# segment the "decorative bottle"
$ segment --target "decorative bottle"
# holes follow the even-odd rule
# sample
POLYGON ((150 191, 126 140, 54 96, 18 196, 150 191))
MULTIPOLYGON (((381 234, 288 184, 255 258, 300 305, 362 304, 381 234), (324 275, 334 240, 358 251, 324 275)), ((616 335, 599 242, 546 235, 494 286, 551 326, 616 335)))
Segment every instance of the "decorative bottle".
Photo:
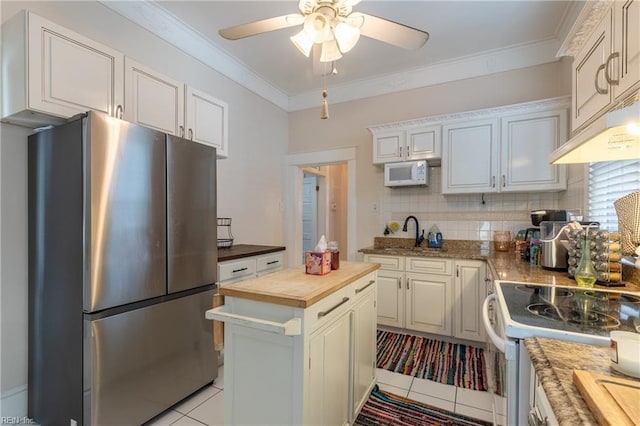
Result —
POLYGON ((587 237, 585 235, 585 239, 582 245, 582 251, 581 258, 575 273, 574 277, 579 287, 585 287, 589 288, 593 287, 597 279, 597 273, 591 261, 591 245, 587 237))

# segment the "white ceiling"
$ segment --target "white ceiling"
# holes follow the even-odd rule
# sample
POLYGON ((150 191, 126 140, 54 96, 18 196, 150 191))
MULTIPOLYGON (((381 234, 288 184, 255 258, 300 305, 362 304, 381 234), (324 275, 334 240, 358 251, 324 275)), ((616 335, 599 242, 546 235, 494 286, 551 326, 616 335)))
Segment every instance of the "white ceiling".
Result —
MULTIPOLYGON (((331 101, 336 102, 371 96, 464 78, 554 61, 559 48, 584 4, 580 1, 514 0, 510 1, 393 1, 365 0, 355 6, 353 10, 382 17, 429 32, 430 38, 421 49, 405 50, 362 36, 355 48, 337 62, 338 75, 327 77, 331 101)), ((288 39, 301 29, 297 26, 234 41, 225 40, 217 34, 219 29, 252 21, 298 12, 297 1, 237 1, 206 1, 102 2, 107 6, 159 35, 236 81, 287 110, 295 110, 317 105, 323 82, 321 77, 313 74, 311 59, 304 57, 288 39)))

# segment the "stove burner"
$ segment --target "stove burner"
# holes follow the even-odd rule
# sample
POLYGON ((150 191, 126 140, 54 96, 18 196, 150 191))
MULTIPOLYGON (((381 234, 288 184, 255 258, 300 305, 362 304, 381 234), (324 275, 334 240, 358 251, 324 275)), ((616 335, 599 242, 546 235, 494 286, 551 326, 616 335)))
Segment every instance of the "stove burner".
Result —
POLYGON ((574 293, 566 289, 554 287, 531 286, 527 285, 519 285, 515 288, 520 291, 528 294, 532 294, 538 292, 543 294, 548 293, 553 293, 555 297, 568 297, 573 296, 574 293))
POLYGON ((560 309, 553 305, 542 303, 535 303, 527 306, 528 311, 535 315, 552 320, 561 321, 571 324, 596 327, 600 329, 612 329, 620 326, 620 321, 610 315, 593 310, 588 310, 584 311, 572 308, 563 314, 560 309))

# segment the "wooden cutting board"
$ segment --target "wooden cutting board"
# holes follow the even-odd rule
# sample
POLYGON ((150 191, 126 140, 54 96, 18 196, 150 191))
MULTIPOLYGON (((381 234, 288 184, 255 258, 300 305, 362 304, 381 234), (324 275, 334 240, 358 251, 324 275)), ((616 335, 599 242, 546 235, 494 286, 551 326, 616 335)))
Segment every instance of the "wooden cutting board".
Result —
POLYGON ((603 375, 581 370, 573 370, 573 381, 600 425, 640 425, 640 381, 603 375))

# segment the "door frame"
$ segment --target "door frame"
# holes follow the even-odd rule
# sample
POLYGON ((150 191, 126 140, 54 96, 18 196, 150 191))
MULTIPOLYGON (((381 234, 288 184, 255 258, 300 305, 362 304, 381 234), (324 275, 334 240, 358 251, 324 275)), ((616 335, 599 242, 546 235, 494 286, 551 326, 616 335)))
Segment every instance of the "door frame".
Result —
POLYGON ((285 161, 285 238, 287 258, 287 265, 290 267, 302 264, 299 254, 302 250, 302 208, 303 192, 302 183, 304 167, 347 163, 347 246, 345 250, 348 260, 355 260, 357 255, 355 248, 356 244, 356 147, 329 150, 287 155, 285 161))

